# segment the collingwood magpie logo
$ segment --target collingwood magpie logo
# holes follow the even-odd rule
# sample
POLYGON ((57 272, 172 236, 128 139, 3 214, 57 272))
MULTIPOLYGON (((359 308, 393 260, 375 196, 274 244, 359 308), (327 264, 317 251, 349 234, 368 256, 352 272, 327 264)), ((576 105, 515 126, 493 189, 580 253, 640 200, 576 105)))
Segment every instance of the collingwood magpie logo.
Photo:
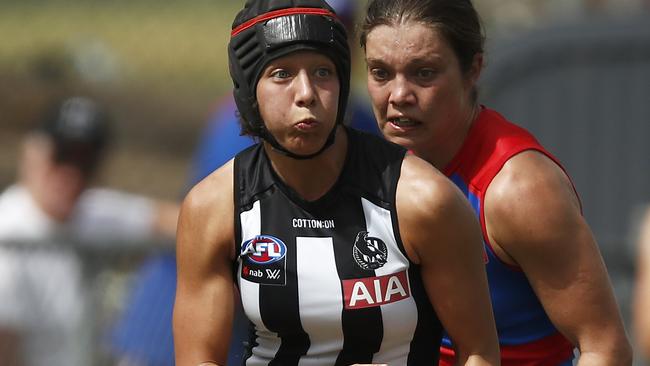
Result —
POLYGON ((368 231, 362 231, 357 234, 353 248, 353 256, 356 262, 362 269, 373 270, 380 268, 387 262, 388 253, 386 245, 381 239, 374 237, 370 237, 368 231))

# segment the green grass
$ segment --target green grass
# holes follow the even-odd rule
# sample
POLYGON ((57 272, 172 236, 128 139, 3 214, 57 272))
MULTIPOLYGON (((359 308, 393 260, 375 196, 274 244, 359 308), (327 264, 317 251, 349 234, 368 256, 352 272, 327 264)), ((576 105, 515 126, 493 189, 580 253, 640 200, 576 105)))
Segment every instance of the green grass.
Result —
POLYGON ((227 69, 226 47, 231 21, 243 2, 226 0, 219 1, 213 0, 156 1, 150 0, 128 1, 123 0, 103 1, 65 1, 59 0, 33 1, 0 1, 0 72, 7 72, 15 76, 28 75, 33 64, 48 54, 63 57, 73 57, 85 49, 100 46, 111 57, 99 57, 101 63, 113 62, 117 81, 149 84, 153 86, 205 89, 226 88, 229 84, 227 69))

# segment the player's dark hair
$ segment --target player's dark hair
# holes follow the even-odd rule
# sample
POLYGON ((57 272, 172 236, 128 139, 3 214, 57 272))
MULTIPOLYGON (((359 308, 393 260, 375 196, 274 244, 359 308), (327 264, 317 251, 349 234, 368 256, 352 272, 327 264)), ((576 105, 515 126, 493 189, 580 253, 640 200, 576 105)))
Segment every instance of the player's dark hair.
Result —
POLYGON ((470 0, 371 0, 368 5, 366 16, 360 27, 360 46, 365 49, 367 36, 371 30, 380 25, 396 25, 411 22, 415 22, 428 25, 439 31, 454 51, 459 61, 462 73, 467 73, 471 68, 475 54, 484 53, 484 45, 485 35, 478 14, 470 0))

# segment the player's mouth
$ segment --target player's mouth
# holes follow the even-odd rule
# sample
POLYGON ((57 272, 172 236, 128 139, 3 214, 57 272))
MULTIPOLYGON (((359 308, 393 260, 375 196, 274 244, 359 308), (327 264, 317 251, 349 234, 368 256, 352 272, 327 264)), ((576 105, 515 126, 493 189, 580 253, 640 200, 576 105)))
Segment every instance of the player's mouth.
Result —
POLYGON ((295 123, 295 126, 300 130, 310 130, 317 127, 319 123, 316 119, 312 118, 305 118, 295 123))
POLYGON ((390 123, 392 127, 398 130, 406 130, 414 128, 421 124, 422 123, 418 121, 407 117, 402 116, 400 117, 392 117, 387 119, 388 123, 390 123))

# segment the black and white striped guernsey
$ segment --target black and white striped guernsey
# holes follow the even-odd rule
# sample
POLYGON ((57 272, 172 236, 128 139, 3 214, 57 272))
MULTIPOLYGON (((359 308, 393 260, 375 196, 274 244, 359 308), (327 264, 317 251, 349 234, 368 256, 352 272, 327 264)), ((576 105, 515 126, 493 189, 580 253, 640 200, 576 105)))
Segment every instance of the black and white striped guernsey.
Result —
POLYGON ((346 365, 357 363, 387 363, 391 365, 437 365, 441 327, 424 291, 418 267, 407 259, 398 230, 395 205, 396 187, 405 150, 378 137, 348 128, 349 143, 347 158, 341 175, 334 187, 324 196, 316 201, 306 202, 281 181, 273 171, 262 146, 258 144, 239 153, 235 159, 235 204, 236 240, 238 257, 234 267, 245 313, 251 322, 250 335, 245 365, 303 365, 307 366, 346 365))

